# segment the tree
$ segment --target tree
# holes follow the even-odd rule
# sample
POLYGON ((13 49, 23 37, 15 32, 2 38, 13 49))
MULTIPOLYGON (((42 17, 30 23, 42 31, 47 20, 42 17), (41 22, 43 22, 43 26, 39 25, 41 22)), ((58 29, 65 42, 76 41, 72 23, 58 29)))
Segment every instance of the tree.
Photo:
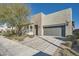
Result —
POLYGON ((28 17, 30 12, 28 8, 25 4, 0 4, 0 22, 3 23, 7 23, 9 27, 10 25, 12 28, 15 27, 17 31, 16 30, 17 35, 21 35, 22 33, 22 28, 26 26, 23 25, 27 25, 25 24, 29 23, 28 17))

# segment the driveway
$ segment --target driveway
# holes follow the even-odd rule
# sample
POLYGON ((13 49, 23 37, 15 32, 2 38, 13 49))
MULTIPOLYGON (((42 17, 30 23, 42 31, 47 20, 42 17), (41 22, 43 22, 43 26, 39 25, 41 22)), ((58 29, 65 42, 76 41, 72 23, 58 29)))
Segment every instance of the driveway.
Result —
POLYGON ((61 47, 61 43, 64 43, 64 41, 57 39, 52 36, 35 36, 34 38, 30 38, 28 37, 24 39, 25 40, 20 42, 20 43, 27 46, 31 47, 37 50, 41 51, 50 55, 54 55, 54 54, 59 47, 61 47))

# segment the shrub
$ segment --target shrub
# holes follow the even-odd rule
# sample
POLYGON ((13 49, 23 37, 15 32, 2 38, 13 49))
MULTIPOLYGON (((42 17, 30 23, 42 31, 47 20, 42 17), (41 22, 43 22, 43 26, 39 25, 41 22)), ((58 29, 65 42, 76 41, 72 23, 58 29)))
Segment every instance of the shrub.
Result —
POLYGON ((11 35, 13 36, 6 37, 12 40, 23 41, 26 36, 26 35, 19 36, 15 35, 11 35))
POLYGON ((66 49, 62 50, 60 51, 62 52, 60 52, 62 56, 72 56, 74 54, 71 53, 66 49))
POLYGON ((75 29, 73 32, 73 33, 77 40, 78 38, 79 40, 79 29, 75 29))
POLYGON ((60 54, 63 56, 79 56, 79 53, 71 49, 64 49, 60 51, 60 54))
POLYGON ((71 48, 72 46, 72 42, 70 41, 66 41, 66 43, 64 45, 71 48))
POLYGON ((2 32, 0 32, 0 35, 2 35, 2 32))
POLYGON ((79 39, 77 39, 77 46, 79 46, 79 39))
POLYGON ((35 36, 33 35, 27 35, 28 37, 33 38, 35 36))
POLYGON ((8 32, 3 32, 2 35, 5 36, 10 36, 11 34, 11 32, 7 31, 8 32))
POLYGON ((68 35, 67 37, 66 35, 66 41, 72 41, 76 38, 72 35, 68 35))
POLYGON ((10 31, 8 29, 5 33, 4 31, 2 35, 5 36, 10 36, 15 34, 14 30, 10 31))
POLYGON ((15 36, 14 39, 20 41, 24 40, 25 37, 23 36, 15 36))

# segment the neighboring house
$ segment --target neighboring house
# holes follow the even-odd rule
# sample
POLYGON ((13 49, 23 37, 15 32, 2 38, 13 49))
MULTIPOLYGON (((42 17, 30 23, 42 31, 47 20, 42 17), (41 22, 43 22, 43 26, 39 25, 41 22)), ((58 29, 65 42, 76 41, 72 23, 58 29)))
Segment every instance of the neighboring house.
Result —
POLYGON ((68 35, 72 35, 73 28, 72 19, 72 9, 70 8, 63 10, 53 13, 46 15, 42 13, 39 13, 33 16, 32 15, 32 19, 33 27, 34 25, 33 31, 35 35, 44 36, 42 35, 51 36, 63 36, 63 37, 68 35))
MULTIPOLYGON (((7 30, 11 30, 13 29, 10 27, 8 27, 6 23, 1 25, 0 26, 0 32, 6 32, 7 30)), ((13 27, 14 30, 16 28, 14 27, 13 27)))
POLYGON ((0 24, 0 32, 5 31, 6 31, 7 27, 7 25, 6 24, 2 24, 1 26, 0 24))

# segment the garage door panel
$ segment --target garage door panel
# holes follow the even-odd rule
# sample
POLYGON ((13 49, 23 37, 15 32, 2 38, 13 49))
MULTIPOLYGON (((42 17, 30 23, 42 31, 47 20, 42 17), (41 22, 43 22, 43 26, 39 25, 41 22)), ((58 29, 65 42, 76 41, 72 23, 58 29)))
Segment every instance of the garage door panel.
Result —
POLYGON ((61 27, 59 28, 44 28, 44 35, 51 36, 62 36, 62 28, 61 27))

